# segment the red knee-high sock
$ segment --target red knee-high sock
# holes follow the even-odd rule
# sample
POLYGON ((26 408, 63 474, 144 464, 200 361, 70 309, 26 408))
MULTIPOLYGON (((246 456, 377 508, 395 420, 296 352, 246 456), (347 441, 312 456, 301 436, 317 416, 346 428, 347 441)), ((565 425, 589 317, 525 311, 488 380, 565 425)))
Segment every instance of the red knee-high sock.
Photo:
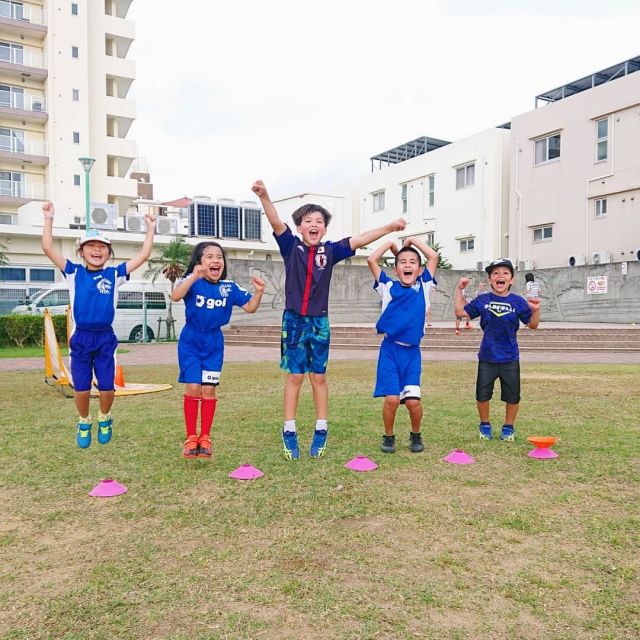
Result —
POLYGON ((209 436, 217 404, 217 399, 213 398, 202 398, 201 409, 201 436, 209 436))
POLYGON ((185 420, 185 424, 187 437, 192 436, 197 436, 197 422, 200 397, 193 396, 189 396, 185 394, 183 402, 185 420))

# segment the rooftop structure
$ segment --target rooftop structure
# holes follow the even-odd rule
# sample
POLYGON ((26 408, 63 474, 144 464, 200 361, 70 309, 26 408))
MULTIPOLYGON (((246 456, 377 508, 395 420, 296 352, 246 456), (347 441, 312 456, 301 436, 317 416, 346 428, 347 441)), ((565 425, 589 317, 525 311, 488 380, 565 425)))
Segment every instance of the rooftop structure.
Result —
POLYGON ((383 165, 387 167, 419 156, 449 144, 451 142, 438 139, 422 136, 409 142, 400 145, 370 158, 372 171, 383 169, 383 165))

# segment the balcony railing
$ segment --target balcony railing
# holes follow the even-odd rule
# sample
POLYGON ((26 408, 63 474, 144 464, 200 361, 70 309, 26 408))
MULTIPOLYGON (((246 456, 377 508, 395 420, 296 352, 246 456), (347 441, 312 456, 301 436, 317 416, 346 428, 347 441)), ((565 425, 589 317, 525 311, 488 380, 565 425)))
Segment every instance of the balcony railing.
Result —
POLYGON ((0 90, 0 107, 10 108, 36 112, 47 112, 46 97, 40 96, 33 94, 17 93, 5 90, 0 90))
POLYGON ((0 179, 0 197, 6 197, 26 199, 43 200, 48 198, 48 185, 41 183, 36 183, 12 180, 0 179))
POLYGON ((0 18, 7 18, 22 22, 29 22, 35 24, 42 25, 46 25, 46 16, 44 11, 36 7, 32 7, 27 5, 18 4, 4 0, 0 0, 0 18))
POLYGON ((12 153, 39 156, 47 156, 47 144, 45 140, 29 139, 24 139, 13 136, 0 135, 0 151, 12 153))

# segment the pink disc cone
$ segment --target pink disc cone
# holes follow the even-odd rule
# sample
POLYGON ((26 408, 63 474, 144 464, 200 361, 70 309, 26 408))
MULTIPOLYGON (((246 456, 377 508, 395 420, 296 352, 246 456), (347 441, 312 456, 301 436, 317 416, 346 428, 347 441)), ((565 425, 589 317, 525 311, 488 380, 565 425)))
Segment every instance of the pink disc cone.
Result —
POLYGON ((558 454, 550 448, 536 448, 527 453, 528 457, 539 459, 553 459, 558 457, 558 454))
POLYGON ((90 496, 95 497, 112 497, 126 493, 128 491, 127 487, 112 479, 104 479, 93 488, 89 493, 90 496))
POLYGON ((255 467, 250 464, 243 464, 233 471, 229 473, 229 477, 240 480, 247 480, 256 479, 261 477, 265 474, 255 467))
POLYGON ((455 449, 448 455, 442 460, 456 464, 472 464, 476 462, 473 457, 460 449, 455 449))
POLYGON ((359 455, 347 462, 344 466, 349 469, 354 471, 363 472, 375 470, 378 466, 377 464, 365 456, 359 455))

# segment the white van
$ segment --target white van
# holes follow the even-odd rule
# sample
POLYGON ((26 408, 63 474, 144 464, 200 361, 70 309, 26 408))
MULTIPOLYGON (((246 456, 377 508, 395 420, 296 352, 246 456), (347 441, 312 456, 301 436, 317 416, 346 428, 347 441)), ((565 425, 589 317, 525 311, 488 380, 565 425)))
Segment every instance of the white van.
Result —
MULTIPOLYGON (((118 288, 118 299, 113 326, 118 341, 142 342, 145 338, 144 329, 146 323, 146 341, 167 337, 166 321, 170 300, 169 291, 146 282, 129 281, 118 288)), ((45 307, 53 314, 65 314, 70 301, 68 288, 64 282, 41 291, 32 297, 28 304, 18 305, 12 309, 12 314, 43 314, 45 307)), ((178 336, 184 324, 184 306, 174 304, 171 311, 175 321, 175 335, 178 336)))

